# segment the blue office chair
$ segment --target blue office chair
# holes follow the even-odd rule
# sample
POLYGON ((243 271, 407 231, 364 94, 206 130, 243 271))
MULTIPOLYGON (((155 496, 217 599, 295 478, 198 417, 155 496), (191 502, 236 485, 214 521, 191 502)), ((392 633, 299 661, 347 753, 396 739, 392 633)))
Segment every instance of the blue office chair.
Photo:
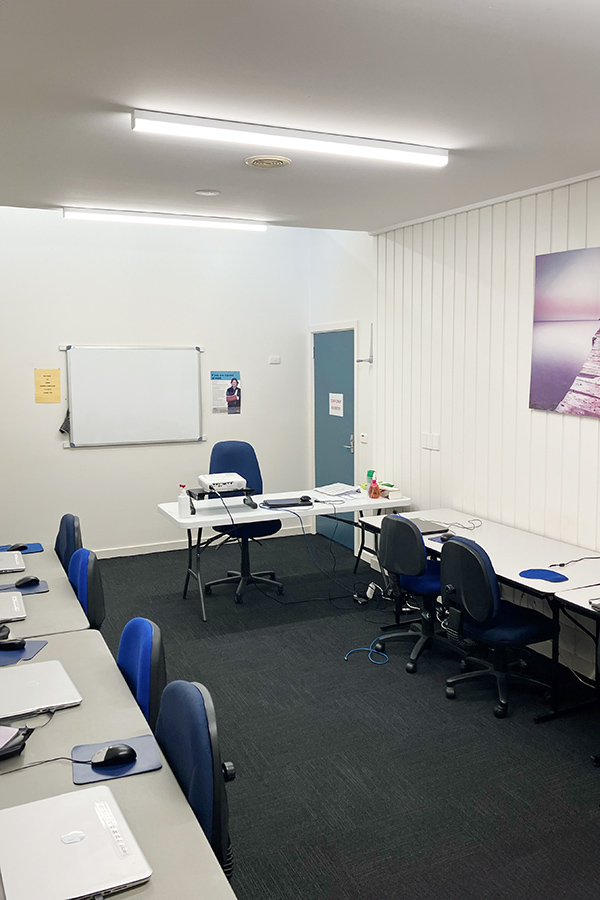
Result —
POLYGON ((389 574, 395 603, 396 623, 387 634, 373 645, 376 650, 383 652, 387 643, 391 641, 413 641, 414 645, 406 666, 407 672, 414 673, 417 669, 417 660, 427 646, 436 646, 459 655, 465 655, 459 647, 450 643, 445 634, 436 632, 436 603, 441 591, 440 582, 440 562, 434 559, 428 559, 421 532, 413 521, 398 515, 390 515, 383 518, 378 555, 380 566, 389 574), (415 604, 421 609, 417 614, 404 620, 400 629, 400 613, 407 605, 415 604), (418 622, 418 630, 409 629, 418 622))
MULTIPOLYGON (((215 526, 214 530, 228 536, 228 540, 236 540, 240 543, 241 557, 241 571, 227 571, 227 577, 207 583, 204 587, 204 593, 210 594, 214 586, 222 584, 237 584, 235 595, 235 603, 241 603, 244 588, 249 584, 265 584, 276 587, 279 594, 283 593, 283 585, 275 580, 275 571, 269 571, 252 573, 250 569, 249 548, 249 541, 273 535, 281 529, 281 520, 273 520, 246 524, 215 526)), ((257 494, 261 494, 263 490, 262 478, 258 461, 254 449, 249 443, 240 441, 225 441, 215 444, 212 450, 209 468, 211 474, 229 472, 235 472, 246 479, 247 488, 252 489, 257 494)))
POLYGON ((63 566, 64 570, 68 573, 71 557, 75 551, 83 547, 79 518, 71 514, 65 514, 61 518, 54 548, 63 566))
POLYGON ((71 555, 68 571, 68 576, 78 599, 88 619, 91 628, 100 629, 105 617, 105 605, 103 588, 97 558, 95 553, 84 548, 79 548, 71 555))
POLYGON ((170 683, 163 692, 156 729, 156 738, 172 770, 227 877, 231 878, 233 867, 233 855, 228 827, 228 807, 225 783, 235 778, 235 769, 231 762, 221 763, 214 707, 210 693, 202 684, 178 680, 170 683))
POLYGON ((157 625, 145 618, 137 617, 132 619, 125 625, 120 638, 117 655, 117 664, 151 728, 155 729, 162 693, 166 685, 166 667, 161 632, 157 625))
POLYGON ((493 714, 499 718, 506 717, 508 708, 508 684, 514 681, 547 690, 550 686, 513 670, 521 666, 520 660, 508 663, 509 650, 552 639, 553 625, 551 619, 538 612, 503 600, 495 572, 486 551, 473 541, 462 537, 454 537, 443 545, 441 557, 441 580, 443 588, 443 602, 449 607, 448 630, 459 640, 463 637, 490 648, 492 652, 492 662, 470 655, 465 657, 461 663, 462 673, 447 679, 446 696, 450 699, 455 698, 455 684, 488 676, 496 678, 498 701, 493 714), (467 671, 472 665, 478 667, 473 671, 467 671))

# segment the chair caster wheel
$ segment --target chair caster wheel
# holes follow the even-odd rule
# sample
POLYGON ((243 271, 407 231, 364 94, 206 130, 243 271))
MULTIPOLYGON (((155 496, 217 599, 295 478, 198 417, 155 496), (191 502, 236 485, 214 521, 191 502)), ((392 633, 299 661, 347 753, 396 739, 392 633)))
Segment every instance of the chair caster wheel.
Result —
POLYGON ((378 641, 373 645, 373 649, 377 651, 378 652, 383 653, 385 650, 385 643, 383 642, 378 641))
POLYGON ((283 587, 281 586, 282 587, 278 587, 277 591, 278 595, 282 595, 283 593, 283 587))
POLYGON ((462 659, 459 664, 459 669, 461 673, 464 673, 469 671, 470 670, 470 666, 466 659, 462 659))
POLYGON ((417 665, 415 661, 409 660, 406 665, 406 671, 411 674, 417 671, 417 665))
POLYGON ((507 715, 507 706, 502 704, 498 704, 494 709, 494 716, 497 718, 505 718, 507 715))
POLYGON ((212 594, 212 589, 209 585, 205 585, 203 591, 206 596, 207 594, 207 596, 212 594))
POLYGON ((451 686, 447 686, 446 689, 446 698, 449 699, 454 699, 455 697, 455 688, 451 686))
POLYGON ((242 604, 242 597, 236 595, 235 598, 235 604, 242 604))

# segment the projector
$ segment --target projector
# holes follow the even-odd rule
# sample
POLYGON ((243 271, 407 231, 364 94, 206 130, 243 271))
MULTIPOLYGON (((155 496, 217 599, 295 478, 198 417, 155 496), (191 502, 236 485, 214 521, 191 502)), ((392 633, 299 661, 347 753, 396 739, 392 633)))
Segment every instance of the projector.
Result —
POLYGON ((198 475, 198 481, 200 488, 207 492, 225 493, 236 491, 244 491, 246 488, 246 481, 243 477, 236 473, 213 473, 213 474, 198 475))

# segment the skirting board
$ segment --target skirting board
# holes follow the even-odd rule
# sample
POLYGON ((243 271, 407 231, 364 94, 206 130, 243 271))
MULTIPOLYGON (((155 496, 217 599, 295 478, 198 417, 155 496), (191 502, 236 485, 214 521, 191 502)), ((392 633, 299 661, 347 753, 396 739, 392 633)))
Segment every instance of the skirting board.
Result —
MULTIPOLYGON (((94 551, 99 559, 139 555, 161 552, 166 552, 183 549, 187 549, 187 539, 186 532, 182 530, 180 539, 166 542, 111 548, 106 548, 94 551)), ((302 529, 300 524, 292 524, 283 528, 277 534, 263 539, 268 541, 272 537, 277 537, 302 534, 302 529)), ((307 533, 312 533, 314 529, 305 526, 307 533)), ((210 530, 211 529, 207 529, 207 534, 210 530)))

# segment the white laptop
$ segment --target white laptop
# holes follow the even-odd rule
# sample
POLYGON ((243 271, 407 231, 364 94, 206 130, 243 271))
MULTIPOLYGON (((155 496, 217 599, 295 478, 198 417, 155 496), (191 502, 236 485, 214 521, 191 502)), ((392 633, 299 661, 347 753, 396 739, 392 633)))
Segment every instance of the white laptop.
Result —
POLYGON ((23 620, 26 616, 26 612, 22 594, 17 591, 9 592, 0 593, 0 623, 23 620))
POLYGON ((0 574, 6 573, 21 572, 25 570, 26 566, 20 551, 2 551, 0 554, 0 574))
POLYGON ((100 897, 138 885, 148 880, 152 872, 120 810, 110 789, 105 786, 97 786, 56 796, 0 811, 0 876, 6 900, 84 900, 100 897))
POLYGON ((82 702, 82 698, 61 663, 55 660, 17 666, 4 667, 0 669, 0 719, 54 710, 78 705, 82 702))

